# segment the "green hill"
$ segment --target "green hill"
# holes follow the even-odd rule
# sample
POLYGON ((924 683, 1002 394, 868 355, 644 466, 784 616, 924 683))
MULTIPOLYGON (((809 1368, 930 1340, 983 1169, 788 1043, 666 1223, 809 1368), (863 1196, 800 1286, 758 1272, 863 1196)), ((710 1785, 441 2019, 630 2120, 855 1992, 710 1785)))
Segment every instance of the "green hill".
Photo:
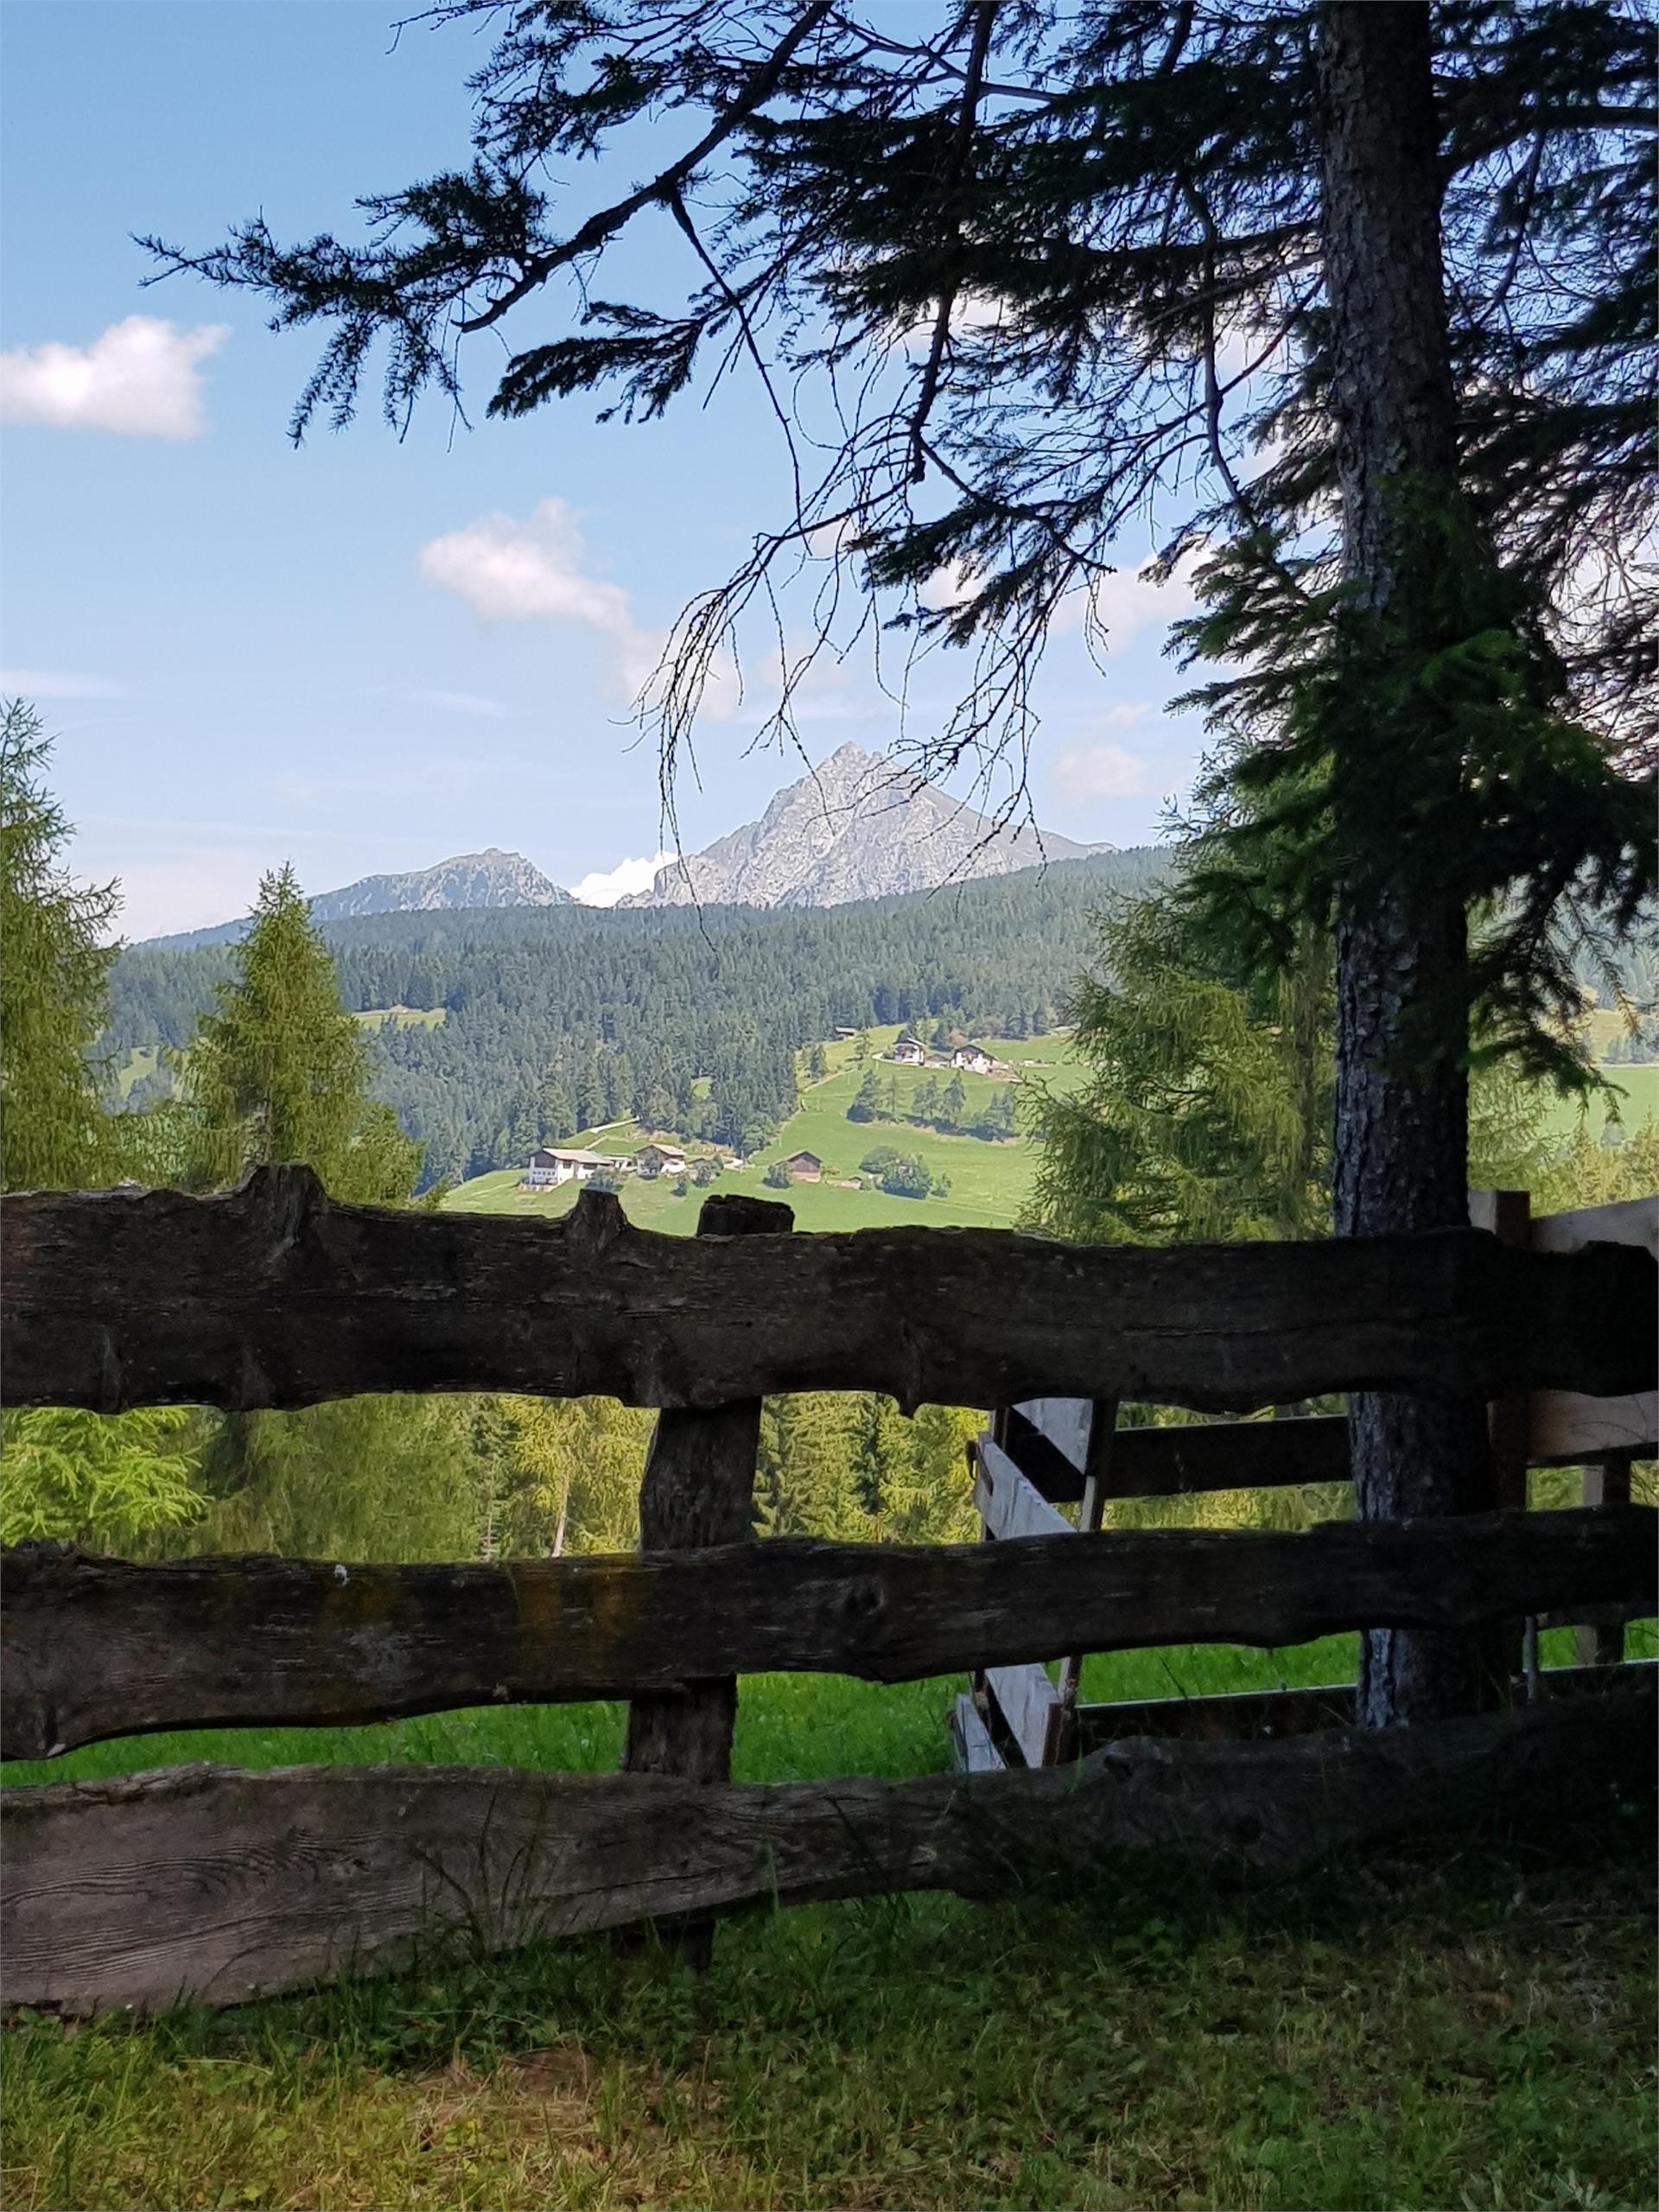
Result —
MULTIPOLYGON (((740 1169, 725 1171, 710 1188, 784 1199, 793 1207, 799 1229, 819 1232, 912 1223, 937 1226, 1014 1226, 1027 1197, 1036 1162, 1025 1137, 1001 1141, 943 1134, 885 1121, 855 1124, 845 1114, 867 1071, 849 1041, 826 1046, 829 1073, 805 1090, 801 1106, 768 1145, 740 1169), (839 1181, 858 1175, 860 1160, 881 1145, 921 1159, 933 1174, 950 1179, 948 1197, 921 1199, 894 1197, 874 1188, 838 1188, 839 1181), (764 1181, 767 1166, 798 1150, 810 1151, 824 1162, 824 1181, 773 1190, 764 1181)), ((446 1206, 463 1211, 560 1217, 576 1203, 575 1184, 555 1190, 524 1190, 518 1166, 476 1177, 448 1195, 446 1206)), ((704 1192, 693 1185, 680 1198, 669 1178, 652 1181, 629 1177, 620 1192, 626 1213, 638 1225, 668 1233, 693 1233, 704 1192)), ((1081 1079, 1064 1033, 1038 1039, 982 1040, 1017 1070, 1019 1080, 1063 1085, 1081 1079)), ((580 1141, 606 1152, 632 1153, 646 1133, 625 1124, 585 1133, 580 1141)), ((874 1059, 883 1085, 892 1078, 902 1111, 925 1072, 874 1059)), ((963 1074, 970 1112, 1002 1085, 983 1077, 963 1074)), ((886 1052, 900 1031, 891 1026, 868 1032, 875 1052, 886 1052)))
MULTIPOLYGON (((1110 897, 1143 893, 1167 864, 1163 853, 1145 849, 1093 856, 953 888, 828 908, 673 908, 613 912, 573 907, 381 914, 327 925, 345 1005, 374 1019, 378 1092, 425 1147, 428 1179, 456 1180, 520 1165, 535 1144, 627 1114, 746 1151, 757 1150, 795 1106, 797 1052, 842 1027, 903 1022, 969 1034, 1046 1034, 1096 945, 1096 914, 1110 897)), ((99 1048, 115 1060, 156 1045, 186 1046, 231 957, 223 947, 133 949, 112 969, 110 1024, 99 1048)))

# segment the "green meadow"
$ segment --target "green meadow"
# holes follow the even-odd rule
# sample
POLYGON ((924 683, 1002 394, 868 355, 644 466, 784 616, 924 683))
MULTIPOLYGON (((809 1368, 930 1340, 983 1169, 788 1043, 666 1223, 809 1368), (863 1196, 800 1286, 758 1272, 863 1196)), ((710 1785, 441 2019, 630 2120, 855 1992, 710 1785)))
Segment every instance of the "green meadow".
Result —
MULTIPOLYGON (((712 1188, 788 1200, 802 1230, 823 1232, 912 1223, 937 1226, 1007 1227, 1016 1223, 1029 1193, 1035 1168, 1034 1152, 1024 1136, 995 1141, 919 1128, 903 1120, 855 1122, 847 1119, 848 1109, 871 1065, 901 1117, 925 1075, 943 1084, 949 1074, 896 1065, 880 1058, 901 1031, 889 1027, 868 1032, 874 1058, 860 1063, 852 1041, 826 1046, 827 1075, 804 1087, 800 1108, 768 1146, 737 1171, 724 1173, 712 1188), (859 1174, 859 1161, 880 1146, 921 1159, 932 1174, 950 1179, 949 1195, 925 1199, 901 1198, 869 1187, 854 1190, 836 1185, 859 1174), (787 1192, 768 1188, 764 1179, 768 1164, 800 1150, 810 1151, 824 1162, 824 1181, 817 1185, 798 1182, 787 1192)), ((448 1195, 444 1204, 454 1210, 561 1216, 575 1205, 576 1185, 534 1192, 521 1188, 522 1168, 513 1167, 473 1179, 448 1195)), ((667 1233, 693 1233, 704 1192, 694 1185, 680 1198, 671 1178, 648 1180, 630 1177, 621 1191, 625 1211, 636 1224, 667 1233)), ((983 1039, 990 1052, 1015 1068, 1017 1081, 1065 1086, 1083 1079, 1064 1033, 1035 1039, 983 1039)), ((577 1141, 600 1150, 632 1154, 648 1137, 636 1124, 620 1124, 584 1133, 577 1141)), ((963 1077, 970 1116, 1005 1084, 964 1071, 963 1077)))
POLYGON ((1573 1136, 1582 1118, 1595 1138, 1603 1141, 1619 1125, 1627 1135, 1659 1117, 1659 1062, 1604 1066, 1601 1071, 1621 1095, 1614 1101, 1598 1098, 1583 1106, 1571 1098, 1551 1097, 1544 1119, 1544 1127, 1550 1135, 1565 1139, 1573 1136))
MULTIPOLYGON (((1599 1837, 1588 1861, 1561 1861, 1538 1847, 1402 1854, 1289 1883, 1219 1885, 1169 1871, 1111 1868, 1065 1894, 1022 1889, 1015 1868, 996 1902, 925 1895, 751 1912, 721 1927, 710 1973, 696 1978, 658 1948, 624 1955, 601 1936, 486 1958, 460 1946, 405 1974, 213 2011, 188 2007, 152 2021, 19 2019, 6 2036, 7 2203, 16 2212, 180 2212, 253 2206, 313 2212, 762 2209, 1069 2207, 1082 2212, 1294 2212, 1459 2208, 1459 2212, 1605 2212, 1652 2203, 1652 1902, 1649 1838, 1635 1821, 1599 1837)), ((391 1758, 599 1770, 616 1763, 621 1709, 581 1706, 442 1714, 366 1730, 262 1730, 143 1738, 92 1748, 5 1779, 75 1778, 199 1758, 264 1765, 391 1758)), ((923 1772, 943 1765, 950 1681, 878 1688, 836 1677, 760 1677, 743 1682, 735 1754, 740 1778, 923 1772)), ((1090 1694, 1136 1696, 1335 1678, 1351 1660, 1346 1638, 1286 1652, 1145 1651, 1090 1662, 1090 1694)))

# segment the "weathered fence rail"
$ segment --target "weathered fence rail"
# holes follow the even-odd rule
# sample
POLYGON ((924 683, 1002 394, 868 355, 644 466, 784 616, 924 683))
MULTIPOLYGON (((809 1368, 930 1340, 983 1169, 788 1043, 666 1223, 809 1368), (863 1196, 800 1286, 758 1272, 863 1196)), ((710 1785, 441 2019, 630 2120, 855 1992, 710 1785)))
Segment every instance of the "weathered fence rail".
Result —
MULTIPOLYGON (((1098 1528, 1106 1500, 1348 1481, 1351 1472, 1345 1416, 1309 1416, 1119 1429, 1116 1402, 1048 1397, 996 1409, 991 1432, 975 1444, 976 1503, 986 1535, 995 1540, 1063 1533, 1073 1526, 1058 1506, 1077 1503, 1078 1531, 1098 1528)), ((1132 1727, 1190 1736, 1293 1733, 1352 1722, 1355 1700, 1348 1685, 1146 1701, 1132 1708, 1079 1702, 1081 1660, 1069 1656, 1056 1681, 1037 1661, 976 1669, 972 1695, 957 1699, 951 1722, 957 1760, 969 1772, 995 1770, 1006 1758, 1042 1766, 1073 1758, 1132 1727)), ((1581 1465, 1585 1506, 1629 1506, 1634 1460, 1659 1450, 1659 1393, 1651 1388, 1611 1397, 1554 1391, 1520 1394, 1490 1405, 1491 1508, 1524 1512, 1532 1465, 1581 1465)), ((1659 1260, 1659 1195, 1535 1217, 1525 1190, 1471 1192, 1471 1224, 1512 1248, 1567 1255, 1597 1244, 1619 1244, 1659 1260)), ((1573 1687, 1559 1669, 1547 1681, 1538 1663, 1538 1630, 1556 1624, 1579 1628, 1580 1681, 1596 1685, 1623 1656, 1623 1623, 1651 1610, 1649 1603, 1578 1607, 1566 1599, 1515 1620, 1513 1663, 1524 1675, 1528 1696, 1565 1694, 1573 1687)))
POLYGON ((1633 1789, 1653 1781, 1656 1711, 1650 1682, 1579 1704, 1539 1705, 1501 1726, 1480 1719, 1391 1732, 1345 1731, 1277 1745, 1136 1743, 1110 1746, 1075 1767, 999 1776, 734 1786, 652 1776, 550 1777, 488 1769, 304 1767, 262 1772, 194 1765, 109 1781, 0 1792, 5 1822, 5 1993, 9 2002, 83 2013, 115 2002, 151 2011, 185 1997, 217 2004, 404 1962, 426 1946, 497 1950, 533 1939, 742 1906, 931 1888, 995 1897, 1046 1874, 1096 1885, 1117 1853, 1154 1853, 1159 1860, 1285 1870, 1351 1847, 1421 1834, 1560 1831, 1576 1812, 1594 1817, 1617 1776, 1633 1789))
POLYGON ((1600 1245, 1567 1255, 1510 1249, 1478 1230, 1300 1243, 1148 1249, 1072 1246, 999 1230, 899 1229, 806 1236, 670 1237, 631 1227, 613 1198, 586 1191, 573 1214, 555 1222, 357 1207, 327 1200, 308 1169, 259 1169, 236 1192, 200 1199, 163 1191, 26 1194, 6 1200, 7 1265, 0 1294, 0 1385, 9 1405, 49 1403, 109 1411, 153 1402, 195 1402, 236 1408, 295 1407, 349 1393, 467 1390, 612 1395, 632 1404, 709 1408, 775 1392, 850 1389, 887 1391, 903 1403, 1010 1403, 1046 1395, 1135 1398, 1225 1412, 1358 1387, 1495 1398, 1541 1388, 1615 1396, 1649 1387, 1659 1300, 1653 1263, 1637 1249, 1600 1245))
POLYGON ((1613 1428, 1647 1424, 1659 1307, 1652 1255, 1635 1244, 1515 1250, 1487 1233, 1154 1251, 1069 1247, 1003 1232, 918 1230, 786 1236, 786 1210, 711 1200, 696 1240, 648 1235, 592 1192, 563 1224, 379 1211, 331 1204, 306 1170, 268 1169, 224 1198, 133 1192, 8 1198, 0 1319, 7 1404, 296 1406, 359 1391, 492 1390, 608 1395, 663 1408, 645 1475, 639 1557, 417 1567, 242 1558, 140 1567, 39 1545, 8 1555, 0 1713, 6 1756, 46 1756, 111 1735, 194 1726, 363 1721, 460 1706, 628 1696, 628 1772, 603 1779, 424 1768, 170 1769, 121 1781, 0 1790, 5 1999, 63 2007, 220 2001, 396 1961, 457 1934, 486 1947, 655 1917, 683 1923, 748 1903, 928 1887, 1005 1893, 1011 1871, 1096 1870, 1103 1854, 1131 1850, 1278 1867, 1398 1834, 1550 1821, 1652 1777, 1653 1670, 1603 1669, 1592 1695, 1381 1736, 1335 1726, 1284 1744, 1128 1741, 1055 1771, 734 1788, 727 1780, 735 1676, 769 1669, 832 1670, 886 1681, 976 1669, 1065 1702, 1078 1652, 1200 1641, 1280 1645, 1362 1625, 1466 1630, 1524 1614, 1619 1618, 1656 1605, 1655 1516, 1613 1483, 1593 1510, 1332 1525, 1294 1535, 1206 1530, 1077 1534, 1040 1492, 1042 1476, 1077 1484, 1086 1529, 1107 1484, 1179 1491, 1335 1471, 1338 1433, 1324 1421, 1227 1422, 1154 1446, 1052 1402, 1130 1397, 1236 1411, 1360 1386, 1504 1400, 1543 1389, 1636 1406, 1613 1428), (1027 1408, 1006 1435, 1029 1470, 985 1445, 980 1488, 999 1541, 948 1548, 747 1541, 760 1396, 820 1388, 1027 1408), (1034 1662, 1073 1654, 1058 1691, 1034 1662))
POLYGON ((992 1545, 899 1546, 780 1539, 700 1550, 477 1565, 344 1566, 259 1557, 195 1559, 145 1567, 41 1544, 8 1555, 0 1696, 4 1757, 38 1758, 105 1737, 187 1726, 363 1723, 461 1706, 632 1697, 748 1672, 824 1670, 888 1682, 1090 1651, 1198 1641, 1281 1647, 1360 1625, 1460 1629, 1549 1605, 1654 1605, 1659 1587, 1659 1518, 1651 1508, 1393 1522, 1332 1522, 1297 1533, 1187 1530, 1040 1536, 992 1545))

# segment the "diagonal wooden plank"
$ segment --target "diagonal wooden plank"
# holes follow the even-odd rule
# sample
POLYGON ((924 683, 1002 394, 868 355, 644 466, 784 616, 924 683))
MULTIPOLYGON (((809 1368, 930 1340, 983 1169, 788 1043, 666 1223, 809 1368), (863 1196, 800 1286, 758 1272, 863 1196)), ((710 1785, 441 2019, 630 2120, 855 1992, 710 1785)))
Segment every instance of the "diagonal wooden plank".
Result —
POLYGON ((988 1668, 984 1670, 985 1682, 1027 1767, 1041 1767, 1054 1764, 1062 1706, 1058 1690, 1041 1664, 1027 1664, 988 1668))
POLYGON ((1039 1535, 1076 1535, 1074 1525, 1042 1496, 1007 1454, 987 1434, 980 1435, 974 1446, 976 1466, 975 1503, 988 1535, 1001 1541, 1039 1535))

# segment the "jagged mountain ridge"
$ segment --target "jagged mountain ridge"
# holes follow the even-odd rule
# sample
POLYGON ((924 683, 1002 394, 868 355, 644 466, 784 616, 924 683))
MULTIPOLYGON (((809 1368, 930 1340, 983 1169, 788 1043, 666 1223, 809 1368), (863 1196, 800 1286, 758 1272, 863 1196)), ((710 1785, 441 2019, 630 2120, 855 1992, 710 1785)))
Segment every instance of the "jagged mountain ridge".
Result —
MULTIPOLYGON (((830 906, 932 889, 944 883, 988 879, 1037 866, 1113 851, 1021 825, 1003 827, 929 785, 913 788, 888 759, 849 742, 817 769, 777 791, 760 819, 741 826, 702 850, 659 868, 652 889, 618 900, 624 908, 718 905, 772 907, 830 906)), ((372 876, 309 899, 312 917, 325 923, 391 912, 565 906, 576 902, 522 855, 493 848, 452 857, 425 869, 372 876)), ((246 930, 243 918, 145 941, 156 949, 207 947, 233 942, 246 930)))
POLYGON ((312 915, 321 921, 385 912, 411 912, 437 909, 545 906, 575 903, 569 892, 549 880, 524 855, 492 847, 480 853, 452 857, 423 870, 370 877, 310 900, 312 915))
MULTIPOLYGON (((550 880, 524 855, 492 847, 480 853, 454 856, 424 869, 371 876, 337 889, 315 895, 308 902, 314 920, 326 922, 387 912, 490 908, 532 908, 575 904, 570 893, 550 880)), ((235 921, 148 941, 157 948, 205 946, 236 940, 246 928, 245 917, 235 921)))
POLYGON ((947 881, 980 879, 1107 849, 1022 826, 1002 827, 928 785, 913 791, 888 760, 849 742, 817 769, 776 793, 760 820, 741 826, 702 851, 672 861, 658 871, 652 890, 626 896, 618 904, 635 907, 701 904, 798 906, 832 906, 936 887, 947 881))

